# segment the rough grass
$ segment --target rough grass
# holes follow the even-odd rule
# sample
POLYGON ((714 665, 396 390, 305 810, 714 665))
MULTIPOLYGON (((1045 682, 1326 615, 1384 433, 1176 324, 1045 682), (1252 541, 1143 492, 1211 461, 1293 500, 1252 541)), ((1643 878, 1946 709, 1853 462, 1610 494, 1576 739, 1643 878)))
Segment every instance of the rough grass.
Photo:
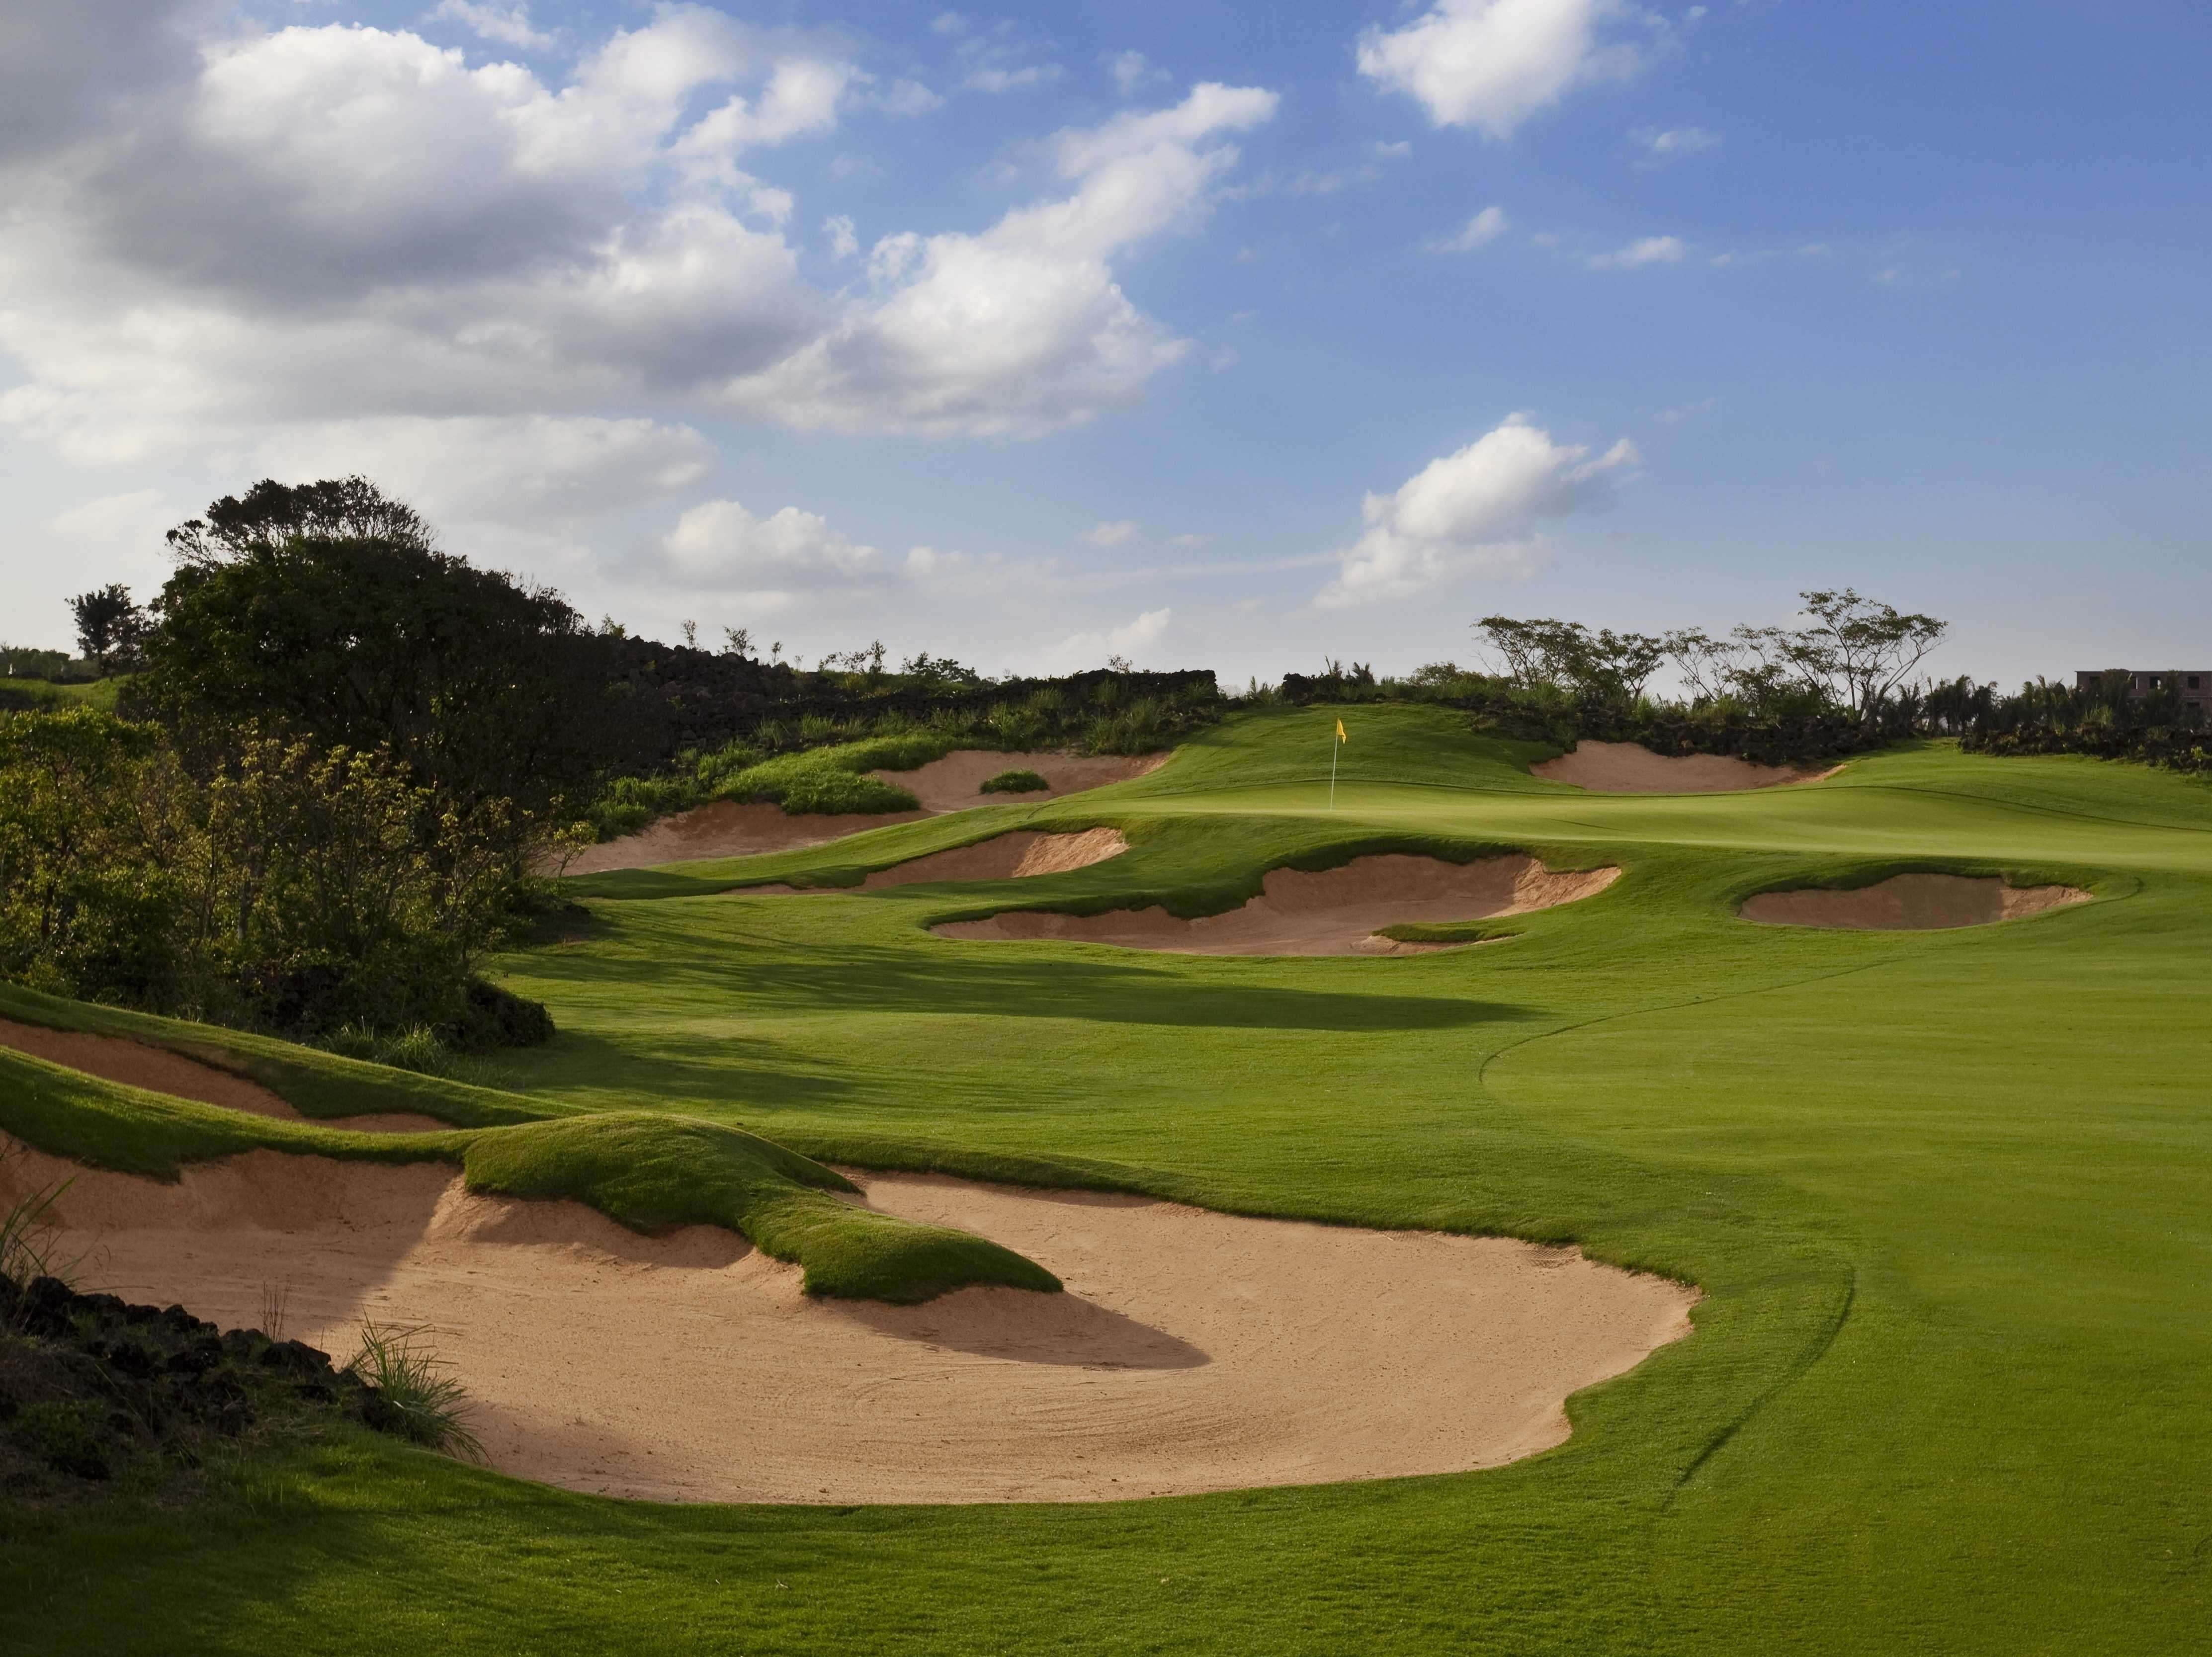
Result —
MULTIPOLYGON (((1212 907, 1275 864, 1366 844, 1538 847, 1627 871, 1600 898, 1514 920, 1516 946, 1381 961, 1143 956, 1049 944, 1000 952, 928 937, 957 895, 599 901, 593 938, 510 961, 513 987, 551 1005, 564 1034, 520 1068, 540 1106, 632 1112, 643 1102, 735 1120, 814 1157, 1147 1192, 1231 1211, 1549 1238, 1700 1284, 1696 1335, 1570 1402, 1573 1438, 1540 1458, 1470 1475, 1092 1506, 689 1509, 595 1502, 368 1443, 290 1452, 209 1513, 121 1514, 0 1548, 0 1644, 65 1654, 393 1650, 709 1654, 1091 1652, 1818 1654, 2195 1654, 2212 1618, 2212 1240, 2203 971, 2212 909, 2212 795, 2179 778, 2085 759, 1985 760, 1929 744, 1863 758, 1832 782, 1731 796, 1592 796, 1528 776, 1540 749, 1480 740, 1434 711, 1351 708, 1335 812, 1326 803, 1334 709, 1240 716, 1198 736, 1164 769, 1078 804, 992 808, 1012 826, 1123 827, 1127 857, 1036 883, 1041 902, 1171 893, 1212 907), (1909 864, 2084 884, 2099 902, 1959 933, 1853 933, 1759 928, 1735 918, 1743 895, 1776 883, 1846 883, 1909 864)), ((918 823, 744 867, 799 874, 936 847, 918 823)))
POLYGON ((1450 945, 1470 944, 1516 936, 1516 930, 1486 921, 1433 923, 1404 923, 1382 927, 1377 935, 1398 942, 1450 945))
POLYGON ((912 1303, 961 1287, 987 1284, 1056 1291, 1057 1279, 1014 1252, 955 1229, 914 1223, 842 1202, 829 1193, 855 1189, 836 1173, 733 1125, 650 1113, 599 1113, 498 1127, 417 1134, 353 1132, 257 1116, 125 1087, 0 1048, 0 1131, 52 1155, 117 1171, 173 1180, 186 1163, 258 1149, 386 1162, 444 1161, 459 1164, 473 1192, 580 1200, 641 1234, 686 1224, 714 1224, 740 1234, 769 1255, 801 1266, 808 1294, 912 1303))
POLYGON ((387 1326, 364 1320, 360 1326, 357 1350, 343 1368, 378 1390, 401 1436, 422 1448, 481 1460, 484 1448, 470 1424, 471 1411, 467 1389, 428 1344, 427 1326, 387 1326))
POLYGON ((744 769, 717 791, 716 798, 744 803, 777 803, 788 814, 888 813, 918 810, 918 802, 909 792, 864 774, 875 769, 908 770, 942 756, 954 745, 948 738, 923 733, 866 739, 779 756, 744 769))
POLYGON ((979 786, 979 793, 1021 793, 1048 791, 1050 786, 1047 780, 1032 769, 1011 769, 998 774, 984 780, 979 786))

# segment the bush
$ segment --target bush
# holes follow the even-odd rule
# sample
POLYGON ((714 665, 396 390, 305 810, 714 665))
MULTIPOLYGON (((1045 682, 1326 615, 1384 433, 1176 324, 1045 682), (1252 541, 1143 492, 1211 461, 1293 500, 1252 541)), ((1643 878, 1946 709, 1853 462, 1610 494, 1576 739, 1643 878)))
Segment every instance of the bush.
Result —
POLYGON ((392 1430, 425 1448, 482 1459, 483 1446, 467 1423, 470 1405, 465 1387, 447 1372, 447 1365, 433 1352, 416 1344, 424 1326, 386 1327, 365 1320, 360 1329, 361 1347, 343 1369, 371 1387, 380 1400, 392 1430))
POLYGON ((1016 769, 1000 773, 984 781, 980 786, 979 793, 1019 793, 1048 791, 1050 785, 1043 777, 1033 770, 1016 769))
POLYGON ((52 992, 310 1037, 354 1024, 384 1032, 428 1024, 471 1042, 514 1034, 542 1039, 545 1016, 472 980, 476 964, 501 938, 518 889, 507 860, 513 816, 504 802, 489 801, 464 815, 410 781, 390 756, 246 735, 210 777, 195 778, 155 730, 81 708, 57 715, 0 714, 0 973, 52 992))

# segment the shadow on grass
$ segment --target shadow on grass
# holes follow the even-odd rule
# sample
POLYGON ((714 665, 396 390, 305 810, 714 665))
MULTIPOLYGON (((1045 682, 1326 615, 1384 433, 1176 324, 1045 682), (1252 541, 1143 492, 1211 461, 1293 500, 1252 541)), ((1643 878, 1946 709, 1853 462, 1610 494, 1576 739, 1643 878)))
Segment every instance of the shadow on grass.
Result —
MULTIPOLYGON (((1415 996, 1209 981, 1197 971, 1085 958, 1017 958, 994 951, 896 950, 848 945, 814 953, 790 950, 712 962, 695 957, 624 962, 626 974, 643 1005, 685 1017, 715 1011, 711 998, 723 997, 721 1010, 740 1016, 828 1011, 1067 1019, 1139 1025, 1341 1031, 1438 1029, 1540 1018, 1535 1009, 1448 995, 1415 996)), ((596 991, 604 984, 607 966, 579 951, 529 961, 527 992, 545 996, 562 1021, 561 985, 596 991)), ((1395 963, 1363 963, 1387 973, 1395 963)))

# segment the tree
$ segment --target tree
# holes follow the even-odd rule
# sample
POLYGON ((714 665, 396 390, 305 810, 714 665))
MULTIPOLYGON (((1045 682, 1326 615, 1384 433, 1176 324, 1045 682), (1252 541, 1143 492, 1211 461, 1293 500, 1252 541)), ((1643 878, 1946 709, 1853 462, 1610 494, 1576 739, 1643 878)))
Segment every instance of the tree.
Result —
POLYGON ((420 516, 359 477, 291 487, 266 481, 171 533, 180 566, 161 592, 137 698, 202 753, 234 751, 234 732, 250 725, 330 748, 390 751, 416 783, 464 813, 487 799, 508 799, 531 815, 574 802, 607 767, 659 754, 662 709, 611 681, 616 639, 593 633, 561 596, 436 549, 420 516))
POLYGON ((1525 621, 1492 615, 1474 624, 1515 679, 1526 686, 1547 685, 1568 690, 1587 701, 1622 705, 1633 705, 1668 652, 1668 640, 1654 636, 1601 629, 1594 633, 1581 623, 1545 618, 1525 621))
POLYGON ((133 601, 129 587, 121 584, 112 584, 78 595, 68 601, 76 622, 80 652, 106 674, 117 665, 135 665, 149 624, 142 609, 133 601))
POLYGON ((1864 725, 1875 722, 1883 700, 1903 684, 1907 676, 1944 637, 1948 623, 1923 614, 1902 614, 1888 604, 1864 598, 1847 587, 1839 591, 1808 591, 1799 594, 1814 624, 1797 634, 1808 648, 1824 653, 1829 674, 1864 725))

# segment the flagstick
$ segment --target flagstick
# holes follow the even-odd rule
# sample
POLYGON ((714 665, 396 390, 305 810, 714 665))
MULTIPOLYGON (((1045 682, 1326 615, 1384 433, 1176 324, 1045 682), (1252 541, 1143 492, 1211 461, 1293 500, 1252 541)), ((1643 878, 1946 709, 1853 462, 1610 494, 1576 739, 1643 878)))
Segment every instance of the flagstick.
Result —
POLYGON ((1342 744, 1332 737, 1332 771, 1330 783, 1328 810, 1334 811, 1334 796, 1336 777, 1338 757, 1338 751, 1342 744))

